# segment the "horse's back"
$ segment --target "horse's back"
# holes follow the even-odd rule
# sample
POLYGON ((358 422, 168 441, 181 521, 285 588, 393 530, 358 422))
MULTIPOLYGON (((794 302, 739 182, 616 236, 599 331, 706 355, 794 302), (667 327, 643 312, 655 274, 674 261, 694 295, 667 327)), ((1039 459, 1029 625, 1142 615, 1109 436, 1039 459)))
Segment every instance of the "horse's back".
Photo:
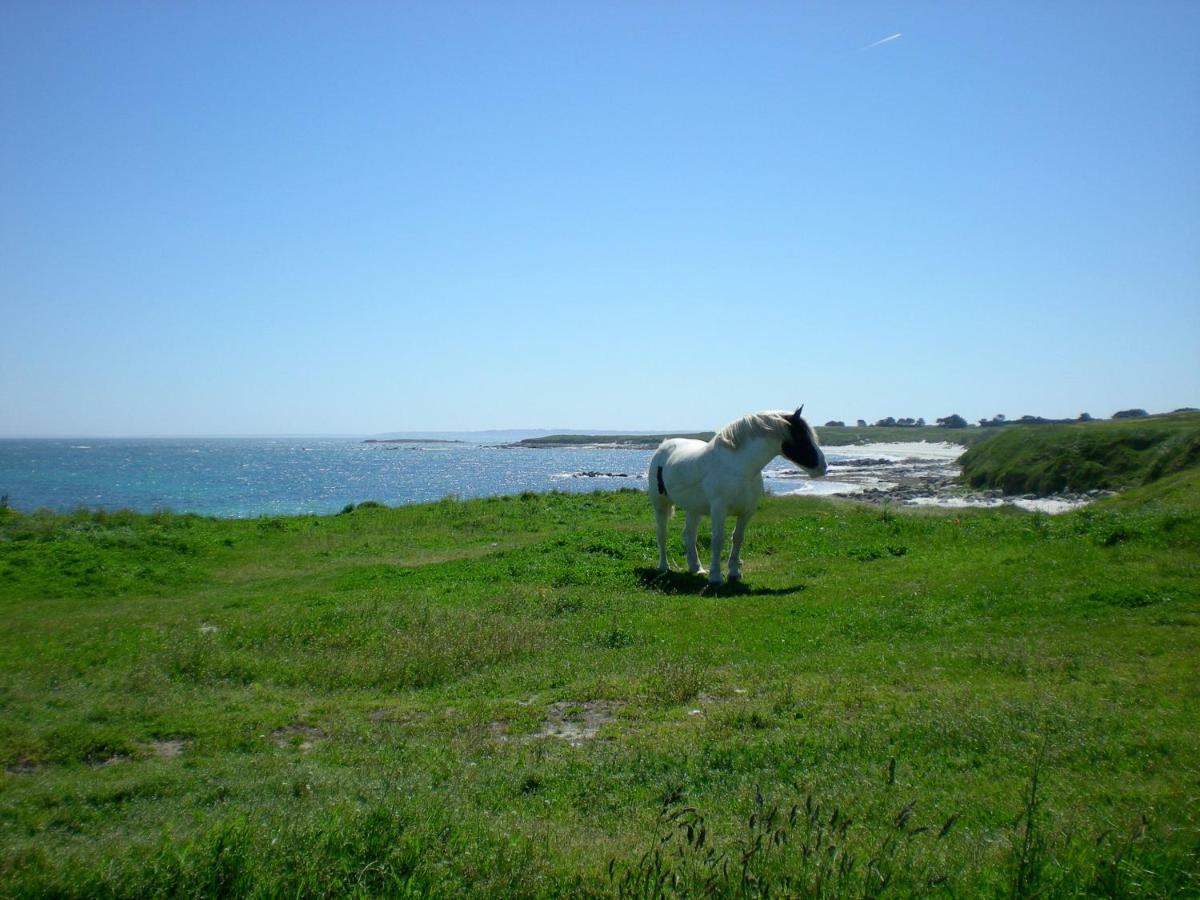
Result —
POLYGON ((750 473, 739 472, 732 462, 732 450, 694 439, 674 438, 662 442, 652 457, 648 474, 648 486, 651 502, 657 506, 667 503, 691 512, 707 513, 717 501, 727 510, 736 515, 752 514, 764 490, 761 472, 757 470, 750 473))
POLYGON ((661 497, 671 503, 687 509, 706 507, 707 501, 703 494, 701 485, 705 472, 702 462, 705 449, 709 446, 706 442, 685 438, 672 438, 663 441, 651 458, 648 475, 648 489, 652 501, 659 503, 661 497))
POLYGON ((697 459, 701 453, 707 446, 706 442, 685 438, 671 438, 661 442, 651 459, 651 467, 652 471, 658 466, 677 468, 697 459))

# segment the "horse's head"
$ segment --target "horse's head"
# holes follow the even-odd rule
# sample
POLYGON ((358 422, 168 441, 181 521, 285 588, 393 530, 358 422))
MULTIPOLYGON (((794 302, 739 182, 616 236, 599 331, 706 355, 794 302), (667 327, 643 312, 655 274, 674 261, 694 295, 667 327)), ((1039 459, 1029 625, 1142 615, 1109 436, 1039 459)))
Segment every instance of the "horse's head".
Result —
POLYGON ((786 417, 788 428, 787 434, 782 443, 781 454, 814 477, 824 476, 827 468, 825 457, 817 442, 816 436, 813 430, 801 416, 803 404, 794 413, 786 417))

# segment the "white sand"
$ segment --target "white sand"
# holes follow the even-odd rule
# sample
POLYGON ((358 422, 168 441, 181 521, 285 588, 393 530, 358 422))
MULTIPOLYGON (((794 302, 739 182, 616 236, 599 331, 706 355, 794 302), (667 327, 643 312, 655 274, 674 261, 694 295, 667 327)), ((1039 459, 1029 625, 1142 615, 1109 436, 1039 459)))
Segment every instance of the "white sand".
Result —
POLYGON ((955 460, 964 453, 966 448, 958 444, 947 442, 922 442, 876 443, 823 447, 826 456, 849 460, 860 458, 888 459, 895 461, 911 460, 950 461, 955 460))

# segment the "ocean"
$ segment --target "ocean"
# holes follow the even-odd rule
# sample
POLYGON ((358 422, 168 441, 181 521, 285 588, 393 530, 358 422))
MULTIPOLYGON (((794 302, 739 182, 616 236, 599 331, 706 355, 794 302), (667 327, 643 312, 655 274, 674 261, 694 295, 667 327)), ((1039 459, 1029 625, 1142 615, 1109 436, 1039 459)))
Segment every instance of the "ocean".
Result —
MULTIPOLYGON (((532 449, 485 443, 366 443, 359 439, 280 438, 0 440, 0 494, 17 510, 131 509, 146 512, 163 509, 224 517, 340 512, 347 504, 370 500, 392 505, 438 500, 446 496, 473 497, 552 491, 582 492, 644 486, 651 451, 587 447, 532 449)), ((765 471, 767 490, 779 493, 835 493, 838 482, 794 477, 796 469, 779 459, 765 471)), ((839 461, 836 451, 826 450, 831 465, 839 461)))

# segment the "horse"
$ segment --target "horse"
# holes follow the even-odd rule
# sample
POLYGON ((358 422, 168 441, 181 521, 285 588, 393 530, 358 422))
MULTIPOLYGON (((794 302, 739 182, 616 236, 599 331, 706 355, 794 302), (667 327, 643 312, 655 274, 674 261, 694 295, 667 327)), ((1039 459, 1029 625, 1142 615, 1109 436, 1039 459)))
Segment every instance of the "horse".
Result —
POLYGON ((764 491, 761 470, 776 456, 781 454, 814 477, 825 475, 827 462, 810 425, 801 417, 803 405, 793 412, 769 411, 751 414, 728 423, 707 442, 684 438, 664 439, 651 458, 648 475, 648 495, 656 516, 660 574, 668 572, 667 525, 677 505, 686 513, 683 535, 689 573, 703 575, 696 544, 699 523, 704 514, 711 517, 711 563, 709 573, 709 585, 722 585, 721 563, 726 517, 736 516, 727 573, 730 580, 741 580, 741 550, 746 528, 764 491))

